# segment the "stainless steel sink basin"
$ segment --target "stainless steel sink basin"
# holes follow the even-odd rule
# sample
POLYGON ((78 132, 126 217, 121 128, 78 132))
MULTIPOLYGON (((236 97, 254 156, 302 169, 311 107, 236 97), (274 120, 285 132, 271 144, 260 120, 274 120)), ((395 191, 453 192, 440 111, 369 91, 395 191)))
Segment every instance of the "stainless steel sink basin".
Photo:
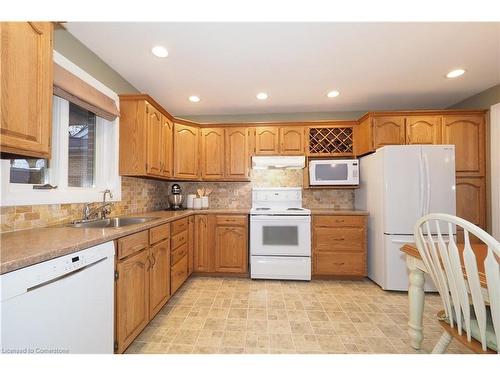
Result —
POLYGON ((116 228, 136 224, 148 222, 159 218, 156 217, 116 217, 112 218, 97 220, 88 221, 72 222, 66 226, 77 228, 116 228))

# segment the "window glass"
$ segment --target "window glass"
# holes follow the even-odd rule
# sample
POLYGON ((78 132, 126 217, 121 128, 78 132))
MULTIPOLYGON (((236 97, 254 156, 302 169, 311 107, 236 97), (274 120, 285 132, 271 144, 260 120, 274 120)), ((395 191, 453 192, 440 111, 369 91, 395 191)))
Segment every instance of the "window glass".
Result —
POLYGON ((26 159, 12 159, 10 162, 10 183, 29 184, 44 184, 48 182, 48 160, 44 159, 35 159, 30 158, 26 159))
POLYGON ((337 164, 333 163, 331 164, 319 164, 315 166, 316 178, 319 181, 342 181, 347 179, 348 175, 348 164, 337 164))
POLYGON ((93 113, 74 104, 70 103, 68 132, 69 138, 68 167, 68 186, 73 187, 93 187, 95 184, 95 161, 96 139, 96 115, 93 113))

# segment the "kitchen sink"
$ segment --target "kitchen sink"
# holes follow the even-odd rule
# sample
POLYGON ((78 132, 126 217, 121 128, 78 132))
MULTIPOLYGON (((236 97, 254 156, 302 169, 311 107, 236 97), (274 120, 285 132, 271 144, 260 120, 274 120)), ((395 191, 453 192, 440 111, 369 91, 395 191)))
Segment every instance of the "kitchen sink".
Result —
POLYGON ((131 225, 136 224, 148 222, 159 218, 155 217, 114 217, 116 218, 101 219, 97 220, 86 221, 82 221, 72 222, 66 226, 77 228, 117 228, 131 225))

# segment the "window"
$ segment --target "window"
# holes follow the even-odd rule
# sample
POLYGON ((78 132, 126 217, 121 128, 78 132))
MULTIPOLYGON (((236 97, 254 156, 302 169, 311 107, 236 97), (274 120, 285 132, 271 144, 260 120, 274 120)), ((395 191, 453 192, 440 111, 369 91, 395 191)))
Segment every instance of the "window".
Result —
POLYGON ((48 180, 48 160, 44 159, 12 159, 10 162, 10 183, 29 184, 46 184, 48 180))
MULTIPOLYGON (((118 173, 118 118, 112 121, 108 121, 85 109, 58 96, 53 96, 52 137, 52 147, 50 160, 30 158, 8 159, 0 160, 1 184, 1 206, 72 203, 81 203, 101 201, 103 190, 110 189, 113 194, 113 201, 121 200, 121 180, 118 173), (51 184, 51 189, 34 189, 34 185, 44 185, 51 184)), ((80 78, 97 89, 117 103, 119 97, 113 92, 79 68, 54 51, 54 60, 80 78)))
POLYGON ((68 153, 68 186, 75 187, 91 187, 95 186, 95 161, 96 139, 96 115, 70 102, 69 109, 69 124, 68 128, 69 140, 68 144, 69 148, 68 153))

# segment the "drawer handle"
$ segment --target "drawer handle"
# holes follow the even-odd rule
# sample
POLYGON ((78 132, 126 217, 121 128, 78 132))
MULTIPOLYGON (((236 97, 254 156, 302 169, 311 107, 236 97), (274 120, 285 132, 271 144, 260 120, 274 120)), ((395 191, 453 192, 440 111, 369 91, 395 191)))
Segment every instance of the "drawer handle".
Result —
POLYGON ((342 219, 336 219, 336 222, 338 223, 342 223, 346 220, 342 219))
POLYGON ((334 241, 343 241, 346 239, 343 237, 339 237, 341 238, 335 238, 334 241))
POLYGON ((338 265, 341 266, 345 264, 344 262, 340 263, 334 263, 334 265, 338 265))

